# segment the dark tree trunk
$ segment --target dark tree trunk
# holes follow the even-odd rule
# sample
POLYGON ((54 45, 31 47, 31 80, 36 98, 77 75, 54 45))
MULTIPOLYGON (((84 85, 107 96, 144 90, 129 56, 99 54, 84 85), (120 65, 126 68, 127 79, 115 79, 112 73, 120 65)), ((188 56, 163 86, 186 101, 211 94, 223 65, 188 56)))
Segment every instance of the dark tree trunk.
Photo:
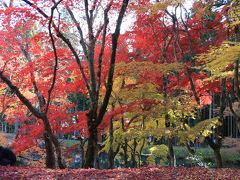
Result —
POLYGON ((59 142, 57 138, 52 134, 52 141, 55 147, 57 158, 58 167, 61 169, 67 168, 66 167, 63 161, 62 156, 61 147, 59 142))
POLYGON ((113 169, 115 167, 114 164, 114 158, 115 158, 113 149, 112 148, 111 146, 108 153, 109 167, 109 169, 113 169))
POLYGON ((111 117, 110 121, 109 134, 109 138, 110 148, 108 154, 109 165, 109 169, 113 169, 114 167, 114 157, 113 142, 113 137, 114 139, 113 134, 113 120, 111 117))
MULTIPOLYGON (((169 117, 168 111, 166 106, 167 104, 168 99, 167 95, 167 91, 168 77, 163 76, 163 90, 165 105, 165 124, 166 128, 170 128, 168 127, 172 126, 170 122, 169 117)), ((176 161, 174 152, 173 147, 173 138, 171 137, 167 137, 168 148, 168 152, 169 166, 171 166, 175 167, 176 165, 176 161)))
POLYGON ((131 155, 132 166, 131 164, 132 168, 133 168, 137 166, 136 157, 136 153, 137 141, 135 137, 134 140, 133 147, 131 155))
MULTIPOLYGON (((129 167, 128 166, 128 156, 127 152, 128 144, 127 138, 124 139, 124 144, 122 145, 123 151, 124 165, 125 168, 129 167)), ((124 133, 125 129, 125 122, 123 117, 122 116, 121 121, 122 130, 124 133)))
POLYGON ((124 155, 124 167, 127 168, 128 166, 128 158, 127 149, 128 143, 126 137, 125 140, 123 147, 124 155))
POLYGON ((206 139, 209 145, 213 150, 214 151, 215 159, 216 167, 218 168, 222 168, 223 166, 222 159, 220 151, 222 143, 221 142, 222 139, 221 138, 213 137, 215 138, 211 137, 206 137, 206 139))
POLYGON ((95 155, 96 157, 97 143, 97 129, 90 129, 89 132, 88 144, 87 148, 86 157, 86 161, 84 167, 87 168, 93 168, 94 166, 94 162, 96 158, 95 155))
POLYGON ((93 166, 97 169, 100 169, 100 163, 98 154, 98 150, 95 150, 95 154, 96 152, 95 156, 94 165, 96 166, 93 166))
POLYGON ((141 156, 145 143, 145 139, 143 139, 143 142, 139 152, 139 159, 138 157, 139 168, 141 165, 141 156))
POLYGON ((87 140, 88 139, 80 139, 80 150, 82 159, 81 160, 81 168, 85 167, 84 166, 85 158, 84 150, 84 146, 87 140))
POLYGON ((191 69, 187 68, 187 75, 189 79, 190 84, 192 92, 193 92, 195 99, 198 104, 199 106, 200 104, 200 99, 197 93, 197 91, 192 78, 192 73, 191 69))
POLYGON ((196 153, 194 149, 190 147, 189 142, 187 142, 186 145, 188 152, 192 155, 194 155, 196 153))
POLYGON ((82 156, 81 163, 81 168, 85 167, 84 166, 85 160, 85 156, 84 149, 80 147, 81 149, 81 158, 82 156))
POLYGON ((115 152, 114 151, 110 151, 110 153, 108 153, 109 159, 109 168, 111 169, 115 168, 115 164, 114 163, 115 158, 120 149, 120 144, 119 144, 115 152))
POLYGON ((216 165, 218 168, 222 168, 223 167, 221 153, 220 152, 220 148, 215 148, 214 150, 213 148, 215 157, 216 165))
POLYGON ((168 138, 168 143, 169 157, 169 166, 174 167, 176 166, 176 160, 173 147, 173 139, 172 138, 168 138))
MULTIPOLYGON (((43 116, 42 119, 44 123, 44 127, 46 131, 48 138, 51 143, 49 143, 50 147, 54 145, 55 151, 54 153, 54 149, 51 156, 55 156, 55 152, 56 152, 57 160, 58 167, 62 169, 66 167, 65 166, 62 159, 62 156, 60 144, 58 140, 54 135, 48 119, 46 116, 43 116)), ((52 163, 56 164, 56 160, 54 157, 54 162, 52 163)), ((51 152, 50 150, 49 152, 51 152)), ((56 165, 55 166, 56 168, 56 165)))
POLYGON ((55 163, 56 161, 54 151, 53 145, 47 132, 45 132, 44 135, 45 146, 46 152, 46 157, 45 162, 46 168, 50 168, 52 169, 56 168, 56 163, 55 163))
POLYGON ((98 138, 97 133, 98 135, 97 127, 95 123, 96 118, 95 117, 93 111, 89 111, 88 115, 87 113, 88 119, 88 130, 89 134, 88 143, 86 154, 86 159, 84 167, 87 168, 94 168, 94 163, 97 157, 97 151, 98 147, 97 146, 98 138))

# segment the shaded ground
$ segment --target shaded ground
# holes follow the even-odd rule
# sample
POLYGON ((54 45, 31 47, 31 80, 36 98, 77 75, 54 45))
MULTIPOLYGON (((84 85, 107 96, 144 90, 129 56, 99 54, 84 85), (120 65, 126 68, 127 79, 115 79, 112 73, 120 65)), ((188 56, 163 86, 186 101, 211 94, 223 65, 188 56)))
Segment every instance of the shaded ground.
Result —
POLYGON ((55 170, 39 168, 29 167, 0 167, 0 180, 11 179, 46 179, 44 180, 51 179, 68 179, 66 180, 75 179, 88 179, 92 180, 99 179, 132 179, 130 180, 137 179, 139 180, 144 179, 150 179, 154 180, 158 179, 163 180, 180 180, 187 179, 185 180, 194 179, 199 179, 214 180, 212 179, 221 180, 240 180, 240 169, 231 169, 227 168, 219 169, 195 168, 187 168, 181 167, 177 168, 161 167, 147 167, 135 169, 122 169, 106 170, 84 169, 75 169, 55 170))

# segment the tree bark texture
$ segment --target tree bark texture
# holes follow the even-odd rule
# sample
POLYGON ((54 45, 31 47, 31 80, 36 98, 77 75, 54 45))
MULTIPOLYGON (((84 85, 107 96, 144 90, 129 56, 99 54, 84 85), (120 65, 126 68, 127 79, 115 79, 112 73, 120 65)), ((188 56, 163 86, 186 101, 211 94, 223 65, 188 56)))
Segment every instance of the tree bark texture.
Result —
POLYGON ((113 142, 113 137, 114 139, 113 132, 113 120, 111 117, 110 121, 109 134, 109 138, 110 148, 108 154, 109 165, 109 169, 113 169, 114 167, 114 157, 113 142))
POLYGON ((173 138, 170 138, 169 136, 168 140, 168 144, 169 158, 169 166, 174 167, 176 167, 176 159, 173 147, 173 138))
POLYGON ((94 111, 89 111, 88 116, 88 133, 89 131, 88 144, 86 154, 86 159, 84 167, 87 168, 92 168, 94 167, 94 163, 96 159, 97 152, 96 152, 98 148, 97 146, 98 138, 97 136, 98 132, 97 127, 95 121, 95 113, 92 112, 94 111))
POLYGON ((46 157, 45 162, 46 168, 50 168, 52 169, 56 168, 56 163, 55 163, 56 161, 54 152, 54 148, 51 140, 50 139, 50 138, 47 132, 45 132, 44 135, 45 147, 46 153, 46 157))

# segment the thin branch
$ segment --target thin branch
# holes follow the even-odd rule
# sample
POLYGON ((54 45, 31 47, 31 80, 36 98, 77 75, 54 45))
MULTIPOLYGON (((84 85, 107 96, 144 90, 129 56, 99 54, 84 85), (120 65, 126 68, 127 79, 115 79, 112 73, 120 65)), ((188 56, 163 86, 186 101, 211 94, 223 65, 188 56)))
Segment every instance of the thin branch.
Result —
POLYGON ((88 33, 89 37, 89 40, 94 39, 93 30, 92 24, 93 10, 90 10, 90 18, 89 15, 88 10, 89 12, 88 4, 88 0, 84 0, 85 6, 85 13, 88 27, 88 31, 89 35, 88 33))
POLYGON ((96 42, 98 38, 103 30, 103 29, 105 25, 106 24, 102 24, 102 26, 101 24, 97 31, 95 36, 95 40, 96 42))
POLYGON ((70 6, 66 6, 66 8, 72 20, 77 28, 78 32, 80 36, 80 43, 83 49, 84 54, 86 57, 87 59, 87 47, 85 41, 84 43, 84 38, 83 34, 82 29, 79 23, 76 19, 73 13, 69 7, 70 6))
POLYGON ((101 122, 104 115, 106 111, 107 106, 111 95, 113 83, 113 78, 115 66, 116 52, 117 48, 117 44, 120 33, 120 29, 123 19, 125 12, 129 2, 129 0, 123 0, 123 1, 120 12, 118 17, 115 31, 112 35, 112 49, 110 63, 106 90, 102 106, 101 106, 98 118, 97 119, 97 124, 98 126, 101 122))
MULTIPOLYGON (((32 84, 34 91, 34 92, 38 99, 39 103, 39 106, 41 110, 45 104, 45 100, 43 96, 40 93, 36 82, 35 79, 34 73, 32 71, 30 72, 32 84)), ((31 57, 27 49, 26 50, 22 44, 20 46, 22 52, 27 60, 27 61, 31 63, 32 61, 31 57)), ((30 64, 31 66, 33 65, 31 64, 30 64)))
MULTIPOLYGON (((96 97, 96 84, 94 68, 94 56, 95 40, 93 36, 89 36, 89 40, 90 42, 87 50, 86 44, 83 39, 83 33, 79 23, 77 21, 73 13, 68 6, 67 9, 70 15, 72 20, 75 24, 77 28, 81 38, 80 43, 82 46, 84 53, 85 56, 87 60, 90 73, 91 85, 91 90, 89 86, 89 92, 91 99, 92 104, 94 104, 96 97)), ((88 10, 88 0, 85 0, 85 6, 87 21, 89 34, 91 34, 93 33, 92 28, 92 19, 89 19, 88 10)))
POLYGON ((23 1, 34 8, 35 9, 44 17, 47 19, 50 17, 43 11, 41 9, 31 2, 27 0, 21 0, 23 1))
POLYGON ((110 9, 111 5, 110 3, 106 9, 105 8, 104 15, 104 21, 103 30, 102 41, 101 48, 98 59, 98 63, 97 78, 97 90, 96 88, 97 96, 97 100, 98 102, 99 94, 100 87, 101 81, 101 76, 102 64, 102 60, 104 52, 106 39, 107 30, 108 22, 109 24, 108 13, 110 9))
POLYGON ((139 117, 139 115, 137 114, 131 118, 128 123, 126 128, 125 129, 129 128, 129 127, 133 122, 135 119, 139 117))
POLYGON ((63 0, 59 0, 56 4, 55 2, 54 5, 51 9, 51 14, 48 26, 49 35, 50 37, 53 49, 55 59, 54 57, 54 59, 55 65, 54 63, 54 68, 52 82, 49 90, 48 91, 48 96, 45 109, 45 114, 47 114, 49 107, 51 99, 51 94, 54 88, 56 80, 58 64, 58 59, 57 50, 55 44, 54 38, 51 30, 51 27, 53 19, 54 11, 57 8, 58 4, 63 0))
POLYGON ((88 80, 85 74, 83 67, 81 63, 81 61, 77 53, 69 39, 65 37, 62 33, 58 32, 57 36, 65 42, 71 51, 74 56, 79 68, 83 78, 85 84, 87 88, 88 92, 90 96, 90 100, 92 101, 93 99, 91 90, 89 85, 88 80))
MULTIPOLYGON (((184 22, 182 15, 182 7, 186 13, 187 13, 187 12, 186 8, 182 5, 180 7, 180 15, 181 21, 184 27, 184 31, 187 33, 189 45, 189 49, 192 56, 193 52, 193 49, 192 38, 188 28, 187 23, 184 22)), ((188 21, 189 16, 187 19, 188 21)))

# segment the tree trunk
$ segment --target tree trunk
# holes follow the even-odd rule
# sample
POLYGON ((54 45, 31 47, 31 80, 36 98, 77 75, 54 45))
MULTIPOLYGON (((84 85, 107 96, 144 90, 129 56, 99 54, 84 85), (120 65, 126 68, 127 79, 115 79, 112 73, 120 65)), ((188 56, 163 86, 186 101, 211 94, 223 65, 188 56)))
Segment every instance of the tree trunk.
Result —
POLYGON ((57 158, 58 167, 61 169, 64 169, 66 167, 63 161, 62 156, 61 147, 59 142, 56 137, 52 134, 52 140, 55 147, 57 158))
POLYGON ((128 166, 128 158, 127 149, 128 143, 126 137, 125 140, 123 147, 124 153, 124 167, 127 168, 128 166))
POLYGON ((91 118, 93 117, 92 114, 89 113, 88 116, 88 128, 89 134, 87 150, 86 155, 86 159, 84 167, 87 168, 92 168, 94 167, 94 163, 96 159, 97 152, 96 152, 98 148, 97 149, 97 144, 98 140, 97 135, 98 133, 97 128, 94 121, 95 121, 95 118, 91 118))
POLYGON ((140 148, 139 155, 138 164, 139 162, 139 168, 141 165, 141 156, 145 143, 145 139, 143 139, 143 142, 140 148))
POLYGON ((45 132, 44 135, 45 146, 46 152, 46 157, 45 162, 46 168, 50 168, 52 169, 56 168, 56 162, 54 150, 52 142, 50 139, 50 138, 47 132, 45 132))
POLYGON ((114 164, 114 157, 115 159, 114 154, 112 147, 110 147, 108 154, 109 165, 109 169, 113 169, 115 167, 114 164))
POLYGON ((221 138, 214 137, 214 138, 208 136, 207 138, 206 136, 206 139, 209 145, 213 150, 214 151, 215 159, 216 167, 218 168, 222 168, 223 165, 222 160, 221 154, 220 151, 222 143, 221 142, 221 138))
POLYGON ((80 150, 82 159, 81 160, 81 168, 85 167, 84 166, 85 158, 84 150, 84 146, 87 140, 85 139, 80 139, 80 150))
MULTIPOLYGON (((223 163, 222 162, 221 154, 220 153, 220 149, 222 145, 223 129, 222 125, 221 125, 217 128, 216 132, 213 133, 212 137, 209 137, 209 135, 206 139, 210 147, 213 149, 215 157, 216 166, 219 168, 221 168, 223 163)), ((226 78, 223 78, 221 81, 221 88, 220 103, 219 116, 219 120, 222 124, 223 123, 224 117, 224 110, 225 110, 227 105, 226 102, 227 93, 226 92, 226 78)))
POLYGON ((238 117, 236 118, 237 130, 240 131, 240 118, 238 117))
POLYGON ((62 156, 60 144, 58 140, 54 135, 50 125, 49 122, 48 118, 45 115, 42 119, 44 123, 44 128, 47 134, 47 136, 45 135, 49 140, 49 142, 47 142, 46 146, 46 151, 49 151, 50 154, 50 152, 53 154, 49 155, 51 159, 53 155, 54 157, 54 159, 52 159, 54 164, 55 164, 55 168, 56 166, 56 162, 54 150, 53 151, 52 153, 51 151, 53 150, 49 150, 54 148, 52 147, 54 144, 56 155, 57 155, 57 159, 58 167, 62 169, 66 167, 65 166, 62 159, 62 156), (49 149, 47 149, 48 145, 49 147, 49 149))
POLYGON ((192 78, 192 73, 191 69, 187 68, 187 75, 189 79, 190 84, 192 92, 193 92, 195 99, 198 105, 200 105, 200 99, 197 93, 197 91, 192 78))
POLYGON ((20 118, 16 118, 16 120, 14 126, 14 133, 17 134, 19 129, 20 124, 19 119, 20 118))
POLYGON ((169 137, 168 139, 168 143, 169 157, 169 166, 174 167, 176 166, 176 160, 173 148, 173 139, 169 137))
POLYGON ((114 139, 113 134, 113 120, 111 117, 110 121, 109 134, 109 140, 110 146, 108 154, 109 165, 109 169, 113 169, 114 167, 114 157, 113 142, 113 137, 114 139))
POLYGON ((81 168, 85 167, 84 166, 85 158, 84 153, 84 149, 81 145, 80 149, 81 153, 82 160, 81 158, 81 168))
POLYGON ((214 151, 216 165, 218 168, 222 168, 223 167, 221 153, 220 152, 220 148, 217 148, 213 149, 214 151))
POLYGON ((196 153, 194 149, 190 147, 189 142, 188 142, 185 144, 188 151, 191 155, 195 155, 195 153, 196 153))
POLYGON ((136 167, 137 164, 136 159, 136 153, 137 141, 135 137, 134 140, 133 147, 131 155, 132 166, 131 164, 132 168, 136 167))
POLYGON ((100 169, 100 161, 98 153, 98 146, 96 151, 95 149, 95 157, 94 162, 94 166, 96 169, 100 169))

